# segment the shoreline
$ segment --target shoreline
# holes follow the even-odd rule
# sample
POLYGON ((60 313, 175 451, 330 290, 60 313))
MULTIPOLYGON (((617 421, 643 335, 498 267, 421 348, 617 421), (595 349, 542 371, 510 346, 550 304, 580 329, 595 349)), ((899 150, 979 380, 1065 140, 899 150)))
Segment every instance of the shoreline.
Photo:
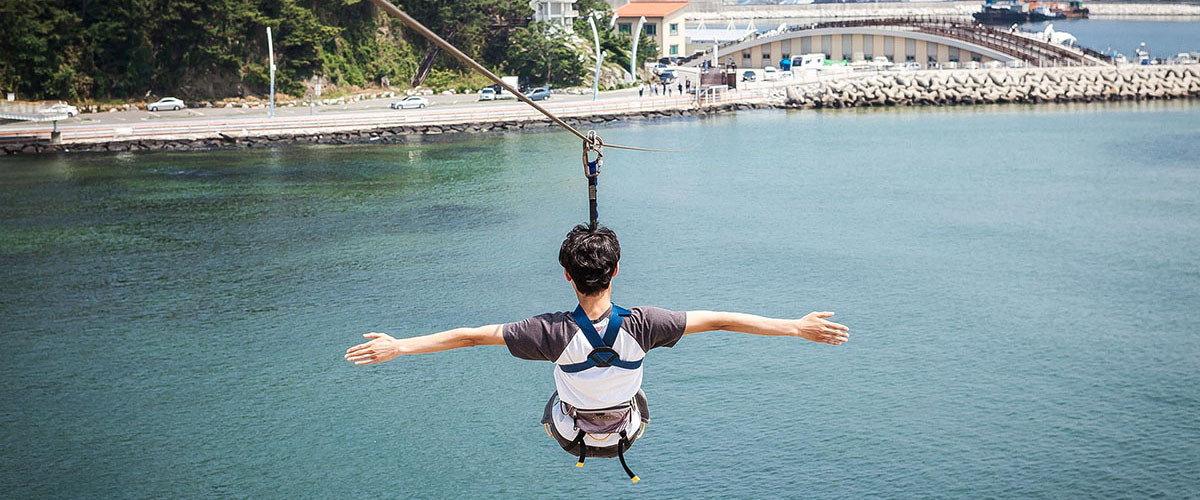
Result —
MULTIPOLYGON (((9 155, 60 153, 89 153, 155 151, 204 151, 302 145, 319 145, 386 144, 405 143, 424 138, 464 134, 481 134, 553 127, 554 123, 545 117, 524 120, 472 121, 449 123, 382 126, 333 131, 282 133, 250 135, 232 135, 219 132, 217 137, 203 137, 141 138, 126 140, 61 144, 50 144, 44 141, 3 145, 2 150, 9 155)), ((563 121, 575 127, 619 121, 659 120, 710 115, 740 110, 782 108, 782 101, 770 102, 736 102, 706 107, 680 108, 568 117, 562 117, 563 121)))

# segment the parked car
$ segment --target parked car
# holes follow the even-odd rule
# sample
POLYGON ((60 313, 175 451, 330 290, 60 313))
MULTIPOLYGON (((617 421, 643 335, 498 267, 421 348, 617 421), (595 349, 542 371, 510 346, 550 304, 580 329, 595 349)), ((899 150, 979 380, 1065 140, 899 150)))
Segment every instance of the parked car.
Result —
POLYGON ((989 61, 982 64, 982 67, 986 69, 996 69, 1004 67, 1004 63, 1000 61, 996 61, 992 60, 994 61, 989 61))
POLYGON ((151 111, 176 110, 186 108, 186 104, 182 100, 172 97, 166 97, 147 105, 147 110, 151 111))
POLYGON ((979 69, 982 65, 976 61, 967 61, 962 64, 962 68, 972 70, 979 69))
POLYGON ((549 89, 545 87, 539 87, 532 90, 527 96, 531 100, 537 101, 542 100, 550 99, 551 95, 549 89))
POLYGON ((480 91, 477 101, 490 101, 496 99, 496 92, 493 88, 489 87, 485 87, 480 91))
POLYGON ((888 56, 884 55, 877 55, 868 63, 877 71, 881 71, 886 70, 892 66, 892 60, 888 59, 888 56))
POLYGON ((660 62, 652 68, 652 73, 655 75, 661 75, 661 73, 668 70, 668 65, 664 63, 660 62))
POLYGON ((42 110, 41 113, 49 115, 66 113, 69 117, 73 117, 79 114, 77 107, 64 103, 56 103, 42 110))
POLYGON ((779 79, 779 71, 775 67, 771 66, 767 66, 763 68, 764 77, 764 81, 774 81, 779 79))
POLYGON ((660 73, 659 76, 660 81, 667 84, 672 83, 677 79, 677 76, 674 69, 667 69, 660 73))
POLYGON ((394 102, 390 105, 391 109, 421 109, 427 107, 430 103, 430 101, 424 97, 416 96, 410 96, 400 101, 394 102))
POLYGON ((1012 60, 1007 62, 1007 67, 1012 68, 1024 68, 1025 66, 1025 62, 1021 60, 1012 60))
POLYGON ((757 79, 757 74, 753 71, 748 70, 743 72, 741 81, 746 82, 755 82, 757 79))
POLYGON ((918 71, 922 69, 922 67, 920 63, 910 61, 910 62, 901 63, 893 64, 890 68, 891 70, 904 72, 913 71, 918 71))
POLYGON ((948 62, 942 63, 940 66, 941 69, 958 69, 959 66, 957 61, 948 61, 948 62))

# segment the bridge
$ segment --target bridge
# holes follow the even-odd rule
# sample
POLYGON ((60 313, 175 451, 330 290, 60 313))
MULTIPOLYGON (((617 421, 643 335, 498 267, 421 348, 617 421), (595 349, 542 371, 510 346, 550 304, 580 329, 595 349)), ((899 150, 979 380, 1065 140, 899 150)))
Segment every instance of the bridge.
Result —
MULTIPOLYGON (((984 26, 955 19, 911 17, 841 21, 789 26, 786 30, 779 30, 726 43, 717 47, 718 63, 732 62, 739 67, 764 67, 801 54, 824 53, 829 60, 870 60, 876 56, 886 56, 893 62, 939 63, 975 61, 980 62, 998 61, 1004 63, 1019 60, 1031 65, 1109 65, 1108 59, 1093 51, 1054 44, 1030 34, 984 26)), ((693 67, 712 59, 712 50, 690 55, 682 64, 693 67)))
POLYGON ((12 102, 0 101, 0 120, 7 121, 32 121, 39 122, 64 120, 68 118, 67 113, 48 113, 43 111, 47 106, 43 104, 22 102, 12 102))
MULTIPOLYGON (((50 142, 55 143, 61 142, 61 133, 58 129, 58 120, 67 120, 70 116, 66 112, 58 113, 51 113, 45 112, 46 105, 36 103, 0 101, 0 124, 16 122, 40 122, 53 121, 53 127, 50 133, 50 142)), ((36 138, 36 135, 0 135, 0 144, 25 142, 36 138)))

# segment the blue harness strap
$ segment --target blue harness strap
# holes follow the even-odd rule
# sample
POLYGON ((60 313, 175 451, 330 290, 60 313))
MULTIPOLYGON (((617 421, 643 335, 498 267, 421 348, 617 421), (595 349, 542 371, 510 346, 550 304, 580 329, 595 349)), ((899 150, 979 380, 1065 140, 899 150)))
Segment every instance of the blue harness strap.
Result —
POLYGON ((643 360, 629 361, 620 359, 619 355, 613 348, 618 335, 623 318, 630 315, 629 311, 614 304, 605 333, 602 338, 580 305, 572 313, 572 317, 593 349, 584 362, 559 366, 565 373, 574 373, 595 367, 602 367, 613 366, 626 369, 635 369, 641 366, 643 360))

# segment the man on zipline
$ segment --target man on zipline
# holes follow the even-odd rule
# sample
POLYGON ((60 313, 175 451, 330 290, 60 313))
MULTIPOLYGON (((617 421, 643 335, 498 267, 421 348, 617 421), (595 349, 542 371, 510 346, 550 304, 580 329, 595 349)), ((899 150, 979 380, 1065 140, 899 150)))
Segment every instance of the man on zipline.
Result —
POLYGON ((640 436, 649 417, 645 396, 641 391, 643 357, 654 347, 673 347, 685 334, 721 330, 772 336, 793 336, 838 346, 848 339, 848 327, 827 320, 833 312, 813 312, 799 319, 776 319, 741 313, 704 311, 675 312, 655 307, 620 308, 611 302, 611 280, 619 271, 620 247, 615 233, 604 226, 578 225, 570 231, 560 247, 559 261, 578 298, 579 305, 574 312, 547 313, 517 322, 456 329, 418 337, 396 339, 384 333, 367 333, 368 342, 349 348, 344 358, 358 366, 387 361, 403 354, 427 353, 480 345, 506 345, 513 357, 554 362, 555 393, 547 404, 542 419, 547 431, 567 452, 579 457, 579 467, 587 456, 618 457, 632 481, 639 481, 626 465, 622 454, 640 436))

